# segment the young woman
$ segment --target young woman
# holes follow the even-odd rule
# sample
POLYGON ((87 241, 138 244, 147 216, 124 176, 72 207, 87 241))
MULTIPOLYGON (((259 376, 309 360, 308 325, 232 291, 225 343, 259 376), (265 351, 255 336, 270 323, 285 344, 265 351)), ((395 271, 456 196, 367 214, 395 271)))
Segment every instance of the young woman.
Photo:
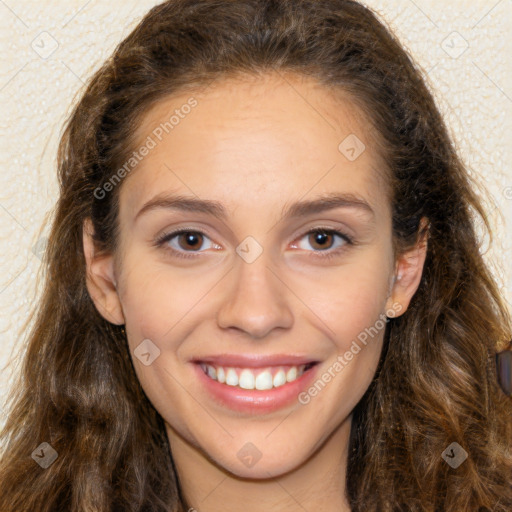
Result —
POLYGON ((304 511, 512 511, 512 403, 498 385, 494 356, 509 346, 512 319, 480 252, 473 221, 486 215, 420 73, 393 35, 361 3, 345 0, 171 0, 153 8, 93 77, 68 121, 59 150, 60 194, 45 259, 47 285, 30 336, 23 369, 3 436, 4 447, 0 470, 1 511, 304 511))

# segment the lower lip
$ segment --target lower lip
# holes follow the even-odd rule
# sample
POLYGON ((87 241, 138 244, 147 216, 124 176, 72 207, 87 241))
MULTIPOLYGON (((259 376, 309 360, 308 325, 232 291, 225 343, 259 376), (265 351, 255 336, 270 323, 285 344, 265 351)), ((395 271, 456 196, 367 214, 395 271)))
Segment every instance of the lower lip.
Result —
POLYGON ((205 387, 214 400, 222 406, 226 407, 235 411, 250 414, 267 414, 274 411, 288 406, 294 402, 298 402, 298 395, 307 389, 314 377, 319 363, 316 364, 297 379, 278 387, 267 390, 248 390, 235 386, 220 383, 206 375, 201 367, 198 363, 192 363, 200 381, 205 387))

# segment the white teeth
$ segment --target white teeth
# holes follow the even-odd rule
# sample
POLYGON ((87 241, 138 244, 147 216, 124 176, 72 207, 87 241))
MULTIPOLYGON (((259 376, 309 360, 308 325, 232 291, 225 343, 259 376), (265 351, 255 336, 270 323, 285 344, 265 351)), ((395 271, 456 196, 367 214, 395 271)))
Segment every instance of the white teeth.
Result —
POLYGON ((255 383, 255 379, 254 375, 250 370, 246 369, 244 369, 241 373, 239 379, 239 384, 238 382, 239 387, 243 388, 244 389, 254 389, 255 383))
POLYGON ((226 374, 226 384, 232 386, 237 386, 238 384, 238 376, 236 372, 233 368, 228 368, 226 374))
POLYGON ((207 368, 208 375, 213 379, 216 380, 217 378, 217 374, 216 369, 212 366, 208 365, 207 368))
POLYGON ((290 382, 296 380, 297 376, 297 368, 295 367, 291 367, 286 374, 286 378, 287 382, 290 382))
POLYGON ((272 368, 269 367, 263 370, 241 369, 239 376, 235 369, 231 367, 216 367, 202 362, 201 366, 206 374, 212 379, 224 384, 231 386, 237 386, 243 389, 247 389, 268 390, 273 388, 282 386, 288 382, 293 382, 303 374, 306 365, 294 366, 290 367, 286 373, 282 367, 272 376, 272 368))
POLYGON ((272 388, 273 386, 273 380, 271 372, 267 369, 259 374, 256 378, 255 381, 255 388, 258 390, 267 390, 272 388))
POLYGON ((273 379, 273 385, 274 387, 278 387, 284 385, 286 382, 286 377, 285 373, 281 368, 275 375, 273 379))

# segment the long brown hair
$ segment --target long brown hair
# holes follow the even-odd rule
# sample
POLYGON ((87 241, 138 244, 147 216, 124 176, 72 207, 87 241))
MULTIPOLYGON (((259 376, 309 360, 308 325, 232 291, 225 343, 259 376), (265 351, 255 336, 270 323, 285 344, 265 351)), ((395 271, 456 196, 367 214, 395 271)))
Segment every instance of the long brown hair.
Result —
POLYGON ((149 107, 162 98, 240 73, 257 76, 270 71, 289 71, 313 77, 330 89, 349 93, 370 118, 384 142, 381 149, 392 173, 393 239, 398 254, 416 242, 422 216, 430 221, 427 256, 422 281, 406 313, 388 323, 381 361, 373 382, 354 411, 346 485, 353 512, 400 511, 512 511, 512 401, 498 388, 494 357, 510 337, 511 316, 481 255, 474 222, 481 218, 488 233, 492 230, 470 177, 456 151, 420 69, 371 10, 351 0, 170 0, 152 8, 91 79, 65 125, 57 156, 60 192, 44 259, 44 292, 36 309, 18 382, 12 387, 11 410, 1 436, 4 444, 0 469, 0 510, 7 512, 34 511, 186 511, 162 419, 145 395, 136 376, 123 329, 106 321, 97 311, 86 288, 82 230, 84 219, 92 218, 98 248, 115 252, 118 238, 119 185, 104 196, 93 192, 103 187, 134 149, 133 132, 149 107), (39 467, 30 455, 45 441, 58 453, 54 462, 46 469, 39 467), (456 470, 440 456, 455 441, 469 456, 456 470))

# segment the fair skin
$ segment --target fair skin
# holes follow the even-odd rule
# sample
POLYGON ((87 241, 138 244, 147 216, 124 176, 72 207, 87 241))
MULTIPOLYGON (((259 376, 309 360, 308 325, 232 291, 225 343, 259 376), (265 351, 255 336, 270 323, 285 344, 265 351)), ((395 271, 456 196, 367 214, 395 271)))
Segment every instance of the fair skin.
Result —
MULTIPOLYGON (((265 414, 236 412, 211 400, 192 369, 191 359, 206 354, 231 353, 306 355, 318 361, 317 375, 322 376, 362 333, 390 312, 404 314, 420 282, 427 246, 422 242, 395 261, 393 257, 391 210, 380 158, 367 121, 347 99, 335 98, 313 80, 282 74, 268 74, 265 80, 225 81, 193 94, 199 104, 145 156, 120 187, 120 246, 117 255, 100 255, 93 249, 90 224, 85 222, 84 237, 88 289, 99 311, 109 322, 125 325, 135 369, 145 393, 164 420, 185 500, 199 512, 282 510, 287 511, 350 511, 344 488, 352 410, 364 394, 376 372, 385 331, 381 328, 308 404, 298 403, 265 414), (164 192, 220 202, 228 213, 224 221, 208 213, 154 207, 135 218, 145 202, 164 192), (282 217, 284 209, 295 201, 308 201, 331 193, 352 194, 367 201, 373 211, 343 206, 301 217, 282 217), (157 248, 152 242, 160 235, 182 227, 204 234, 190 250, 183 234, 157 248), (317 227, 333 229, 354 237, 355 246, 333 235, 322 249, 308 233, 317 227), (146 367, 132 353, 144 339, 149 339, 160 349, 160 356, 146 367), (356 134, 367 148, 352 162, 337 147, 350 134, 356 134), (250 235, 264 250, 251 264, 236 254, 237 246, 250 235), (249 468, 236 453, 249 442, 261 452, 261 458, 249 468), (172 250, 193 253, 194 258, 186 259, 173 256, 172 250), (320 257, 329 251, 333 258, 320 257)), ((155 128, 193 95, 189 92, 164 99, 151 108, 136 132, 141 145, 155 128)))

